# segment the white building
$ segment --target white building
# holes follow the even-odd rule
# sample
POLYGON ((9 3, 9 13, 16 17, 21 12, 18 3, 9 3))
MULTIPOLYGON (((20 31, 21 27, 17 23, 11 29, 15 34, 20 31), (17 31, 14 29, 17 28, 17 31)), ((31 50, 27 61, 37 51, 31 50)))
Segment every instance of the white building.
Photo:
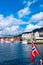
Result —
POLYGON ((31 43, 32 39, 32 33, 23 33, 22 36, 22 42, 25 43, 31 43))
MULTIPOLYGON (((39 31, 28 33, 29 32, 22 34, 22 39, 24 42, 25 40, 29 40, 30 39, 32 43, 32 40, 37 43, 37 42, 40 43, 40 42, 43 43, 43 31, 40 31, 40 28, 39 31), (40 31, 40 32, 39 32, 40 31)), ((43 29, 42 29, 43 30, 43 29)))

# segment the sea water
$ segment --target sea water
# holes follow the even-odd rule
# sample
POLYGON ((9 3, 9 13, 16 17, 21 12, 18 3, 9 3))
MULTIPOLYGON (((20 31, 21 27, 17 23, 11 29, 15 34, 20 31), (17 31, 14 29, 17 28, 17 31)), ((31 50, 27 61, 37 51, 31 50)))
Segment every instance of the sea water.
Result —
MULTIPOLYGON (((40 58, 41 58, 39 54, 36 58, 35 56, 35 62, 33 63, 31 62, 30 57, 31 48, 31 44, 27 44, 17 43, 0 43, 0 65, 40 65, 40 58)), ((36 43, 36 45, 38 49, 40 52, 40 53, 42 56, 43 58, 43 44, 38 45, 40 44, 37 45, 36 43)))

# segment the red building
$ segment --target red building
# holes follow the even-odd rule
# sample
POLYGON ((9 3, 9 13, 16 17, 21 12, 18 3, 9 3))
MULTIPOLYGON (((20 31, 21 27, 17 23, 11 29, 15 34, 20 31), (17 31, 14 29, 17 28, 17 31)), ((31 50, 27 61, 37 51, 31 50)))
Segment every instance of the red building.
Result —
POLYGON ((11 42, 14 41, 12 42, 17 41, 21 41, 22 40, 21 36, 16 36, 12 37, 0 37, 0 42, 3 41, 9 41, 11 42))

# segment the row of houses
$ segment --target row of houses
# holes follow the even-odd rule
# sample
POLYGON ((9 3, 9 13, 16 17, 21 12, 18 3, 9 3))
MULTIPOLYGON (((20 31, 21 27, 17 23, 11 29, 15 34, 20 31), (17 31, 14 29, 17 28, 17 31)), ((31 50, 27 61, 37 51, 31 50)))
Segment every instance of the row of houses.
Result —
POLYGON ((15 37, 12 36, 10 37, 0 37, 0 42, 12 42, 17 41, 21 41, 21 36, 13 36, 15 37))
POLYGON ((33 33, 34 32, 30 33, 26 34, 28 33, 26 33, 22 35, 22 40, 28 40, 28 44, 30 42, 31 44, 32 41, 37 42, 43 42, 43 33, 39 32, 41 33, 37 32, 33 33))
POLYGON ((9 42, 20 41, 18 42, 22 41, 22 43, 31 43, 32 41, 32 40, 36 42, 37 43, 43 43, 43 28, 39 28, 41 29, 36 29, 31 32, 25 32, 20 35, 16 36, 6 37, 0 37, 0 42, 9 42))

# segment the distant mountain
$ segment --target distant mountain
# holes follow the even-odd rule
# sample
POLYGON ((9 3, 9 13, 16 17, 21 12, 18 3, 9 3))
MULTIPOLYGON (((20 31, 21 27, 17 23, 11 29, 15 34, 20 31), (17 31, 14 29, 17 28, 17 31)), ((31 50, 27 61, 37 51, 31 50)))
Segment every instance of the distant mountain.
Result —
POLYGON ((36 31, 40 32, 43 32, 43 28, 36 28, 38 29, 34 29, 33 32, 38 32, 36 31))
MULTIPOLYGON (((20 33, 15 35, 3 35, 2 37, 18 37, 18 36, 22 36, 22 34, 26 34, 26 33, 28 34, 28 33, 31 33, 31 32, 43 32, 43 28, 38 28, 33 30, 33 31, 30 32, 23 32, 23 33, 20 33)), ((1 37, 1 36, 0 37, 1 37)))
POLYGON ((18 35, 19 36, 23 34, 24 34, 28 33, 26 34, 33 32, 43 32, 43 28, 36 28, 38 29, 34 29, 33 31, 28 32, 24 32, 18 35))

